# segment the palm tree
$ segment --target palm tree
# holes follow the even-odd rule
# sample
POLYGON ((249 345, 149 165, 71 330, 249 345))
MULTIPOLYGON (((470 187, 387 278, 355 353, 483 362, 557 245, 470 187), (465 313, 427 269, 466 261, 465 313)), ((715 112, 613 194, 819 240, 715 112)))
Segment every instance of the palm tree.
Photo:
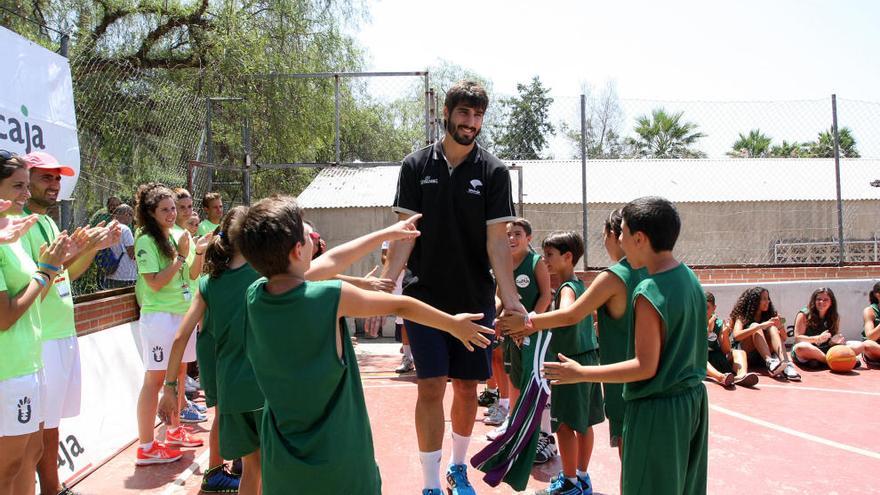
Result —
POLYGON ((805 154, 805 145, 797 142, 790 142, 783 140, 781 144, 773 146, 770 150, 770 156, 776 158, 798 158, 805 154))
MULTIPOLYGON (((826 131, 820 132, 816 141, 806 145, 808 148, 808 156, 813 157, 817 157, 830 158, 834 156, 834 145, 833 128, 826 131)), ((848 127, 844 127, 839 130, 839 153, 840 157, 849 158, 859 158, 860 156, 856 147, 856 141, 848 127)))
POLYGON ((740 133, 738 138, 732 146, 731 151, 727 152, 727 155, 734 158, 763 158, 768 156, 772 139, 764 134, 758 129, 753 129, 746 135, 740 133))
POLYGON ((703 152, 693 148, 699 139, 706 135, 697 131, 697 124, 690 122, 682 122, 683 112, 669 114, 662 108, 657 108, 652 111, 651 116, 643 115, 637 118, 634 130, 638 138, 628 138, 627 143, 632 149, 635 156, 643 158, 698 158, 707 156, 703 152))

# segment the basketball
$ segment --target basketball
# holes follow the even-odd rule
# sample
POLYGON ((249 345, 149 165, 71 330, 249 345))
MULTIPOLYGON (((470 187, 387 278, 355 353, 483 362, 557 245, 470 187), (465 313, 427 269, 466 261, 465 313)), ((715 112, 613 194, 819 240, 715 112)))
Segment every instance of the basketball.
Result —
POLYGON ((826 359, 829 369, 835 372, 840 372, 844 373, 852 370, 856 364, 857 358, 853 350, 845 345, 837 345, 830 348, 826 354, 826 359))

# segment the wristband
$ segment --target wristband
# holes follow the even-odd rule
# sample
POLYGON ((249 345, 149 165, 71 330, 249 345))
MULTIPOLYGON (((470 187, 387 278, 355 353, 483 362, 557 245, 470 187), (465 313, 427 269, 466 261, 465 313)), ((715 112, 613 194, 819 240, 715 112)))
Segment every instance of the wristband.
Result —
POLYGON ((34 273, 41 275, 45 277, 47 281, 51 281, 53 277, 53 276, 46 272, 41 270, 39 270, 34 273))
POLYGON ((185 263, 186 259, 186 257, 182 255, 178 254, 177 259, 179 261, 182 263, 185 263))
POLYGON ((178 386, 178 382, 179 381, 176 380, 172 381, 166 381, 164 382, 164 386, 169 387, 176 393, 177 393, 178 386))
POLYGON ((204 255, 205 253, 205 251, 204 251, 200 253, 197 251, 194 253, 198 256, 204 255))
POLYGON ((39 274, 42 272, 37 272, 32 275, 32 279, 36 281, 37 281, 41 288, 45 288, 48 280, 44 280, 42 276, 39 274))
POLYGON ((533 317, 537 315, 537 313, 533 311, 526 315, 525 318, 525 324, 526 328, 534 330, 534 325, 532 320, 532 316, 533 317))
POLYGON ((54 272, 58 272, 61 271, 62 267, 60 267, 49 264, 42 262, 38 262, 37 265, 40 268, 44 268, 54 272))

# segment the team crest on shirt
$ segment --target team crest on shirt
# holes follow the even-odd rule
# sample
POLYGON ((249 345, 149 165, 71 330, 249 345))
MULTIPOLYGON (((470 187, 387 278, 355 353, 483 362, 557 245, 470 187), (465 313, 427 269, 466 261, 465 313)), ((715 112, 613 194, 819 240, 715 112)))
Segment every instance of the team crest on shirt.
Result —
POLYGON ((431 176, 427 176, 420 180, 420 185, 434 184, 438 184, 439 182, 440 181, 436 178, 432 178, 431 176))
POLYGON ((17 406, 18 410, 17 419, 19 423, 23 424, 27 424, 31 420, 32 414, 31 401, 29 397, 26 396, 18 401, 17 406))
POLYGON ((483 185, 479 179, 474 179, 470 181, 470 186, 467 190, 468 194, 473 194, 481 197, 481 189, 483 185))
POLYGON ((155 346, 152 350, 153 358, 155 362, 160 363, 163 361, 164 357, 164 351, 162 347, 160 346, 155 346))
POLYGON ((517 287, 522 288, 526 288, 530 285, 531 281, 530 277, 525 274, 521 274, 516 277, 515 282, 517 287))
POLYGON ((136 257, 138 258, 142 257, 142 256, 147 254, 147 252, 143 249, 142 249, 137 252, 136 257))

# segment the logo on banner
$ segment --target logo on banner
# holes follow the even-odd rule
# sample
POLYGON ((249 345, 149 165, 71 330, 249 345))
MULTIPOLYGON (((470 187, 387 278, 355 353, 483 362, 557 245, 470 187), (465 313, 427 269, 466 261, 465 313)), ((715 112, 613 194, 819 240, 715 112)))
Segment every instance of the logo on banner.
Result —
POLYGON ((81 446, 77 437, 73 435, 69 435, 66 439, 67 445, 62 441, 58 441, 59 448, 57 460, 57 467, 67 466, 71 473, 75 471, 74 458, 78 457, 85 452, 85 449, 81 446))
POLYGON ((164 352, 162 347, 160 346, 155 346, 152 351, 153 355, 153 358, 155 362, 160 363, 163 361, 164 357, 164 352))
POLYGON ((19 400, 17 405, 18 411, 17 420, 22 424, 26 424, 30 421, 32 416, 31 402, 30 398, 26 396, 19 400))
POLYGON ((0 115, 0 139, 6 140, 25 145, 25 154, 35 150, 44 150, 46 147, 44 141, 42 128, 36 124, 31 125, 26 119, 29 113, 26 105, 21 105, 20 112, 23 117, 0 115))

